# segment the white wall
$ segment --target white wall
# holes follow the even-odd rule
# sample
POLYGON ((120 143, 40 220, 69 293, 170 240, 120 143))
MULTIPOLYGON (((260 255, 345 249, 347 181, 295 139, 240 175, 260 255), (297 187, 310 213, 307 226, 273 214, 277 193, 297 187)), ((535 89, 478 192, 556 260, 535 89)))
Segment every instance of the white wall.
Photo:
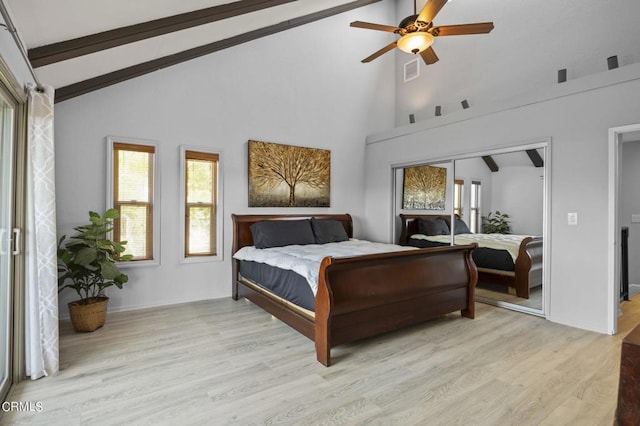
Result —
MULTIPOLYGON (((637 41, 640 37, 640 26, 636 24, 640 13, 640 2, 636 0, 620 0, 610 1, 588 0, 537 1, 525 0, 506 2, 502 0, 455 0, 447 3, 433 21, 436 26, 490 21, 494 22, 494 30, 488 34, 436 37, 433 47, 440 60, 434 65, 426 66, 420 61, 420 77, 407 83, 403 82, 402 66, 415 57, 400 51, 396 56, 396 81, 397 87, 396 108, 396 125, 408 124, 408 115, 414 113, 417 122, 433 117, 436 104, 442 106, 443 116, 461 110, 461 101, 466 98, 471 107, 511 99, 533 90, 542 89, 556 82, 558 69, 566 69, 568 81, 606 70, 608 56, 617 55, 619 64, 623 66, 640 62, 640 54, 637 41)), ((397 20, 391 24, 397 25, 400 20, 413 13, 413 0, 397 0, 397 20)), ((425 0, 417 0, 419 10, 424 4, 425 0)))
POLYGON ((515 166, 501 167, 498 172, 492 174, 492 199, 491 210, 509 214, 510 229, 512 234, 523 235, 532 235, 539 236, 543 235, 543 212, 544 208, 543 201, 544 192, 543 169, 530 166, 515 166))
MULTIPOLYGON (((485 163, 480 157, 457 160, 455 162, 455 178, 464 181, 463 196, 463 219, 470 227, 470 203, 471 185, 472 181, 481 181, 480 208, 480 216, 486 216, 492 209, 492 173, 485 163)), ((478 232, 481 231, 482 218, 480 220, 478 232)))
MULTIPOLYGON (((363 54, 377 49, 385 34, 380 32, 360 32, 348 27, 352 20, 384 21, 394 14, 393 5, 382 2, 222 51, 79 97, 56 105, 56 165, 58 232, 69 234, 73 226, 86 222, 88 210, 104 210, 106 194, 106 135, 154 140, 159 143, 159 168, 161 176, 161 265, 156 267, 135 267, 127 269, 130 279, 124 290, 109 291, 111 311, 231 296, 231 213, 315 213, 319 209, 251 209, 247 207, 247 140, 251 139, 329 149, 332 156, 331 207, 322 212, 351 213, 354 217, 356 234, 361 235, 364 210, 364 141, 367 134, 394 126, 393 56, 365 65, 358 62, 363 54), (179 169, 178 151, 181 144, 217 148, 222 151, 224 232, 223 263, 180 264, 179 169)), ((63 293, 60 301, 62 314, 66 313, 65 304, 74 298, 73 293, 63 293)))
MULTIPOLYGON (((33 77, 11 33, 5 28, 0 28, 0 55, 2 59, 8 66, 20 87, 23 87, 28 84, 35 84, 33 77)), ((0 23, 6 25, 4 19, 0 15, 0 23)))
POLYGON ((640 223, 631 223, 631 216, 640 214, 640 193, 637 186, 640 182, 640 141, 634 142, 626 142, 621 145, 622 149, 622 160, 620 172, 620 218, 619 225, 622 227, 629 227, 629 283, 634 284, 640 284, 640 262, 634 261, 640 257, 640 223))
POLYGON ((545 159, 549 165, 551 182, 550 210, 551 239, 545 243, 550 244, 550 307, 546 314, 552 321, 600 332, 607 333, 607 255, 608 191, 607 148, 609 127, 640 122, 637 112, 640 108, 640 64, 635 64, 536 90, 511 101, 475 108, 369 136, 366 150, 365 233, 367 237, 389 241, 391 221, 389 203, 390 173, 382 173, 393 164, 418 159, 443 159, 467 152, 477 152, 489 149, 543 141, 550 137, 552 142, 545 159), (567 226, 567 212, 578 212, 578 226, 567 226))

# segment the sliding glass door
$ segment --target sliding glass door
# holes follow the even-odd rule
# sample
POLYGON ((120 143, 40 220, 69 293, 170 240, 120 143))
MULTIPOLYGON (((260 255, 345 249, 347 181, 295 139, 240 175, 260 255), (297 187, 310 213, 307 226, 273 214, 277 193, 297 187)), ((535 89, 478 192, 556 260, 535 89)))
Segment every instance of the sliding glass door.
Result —
POLYGON ((15 107, 0 90, 0 396, 3 400, 11 384, 12 360, 12 304, 13 296, 12 292, 13 286, 13 226, 14 196, 13 192, 14 160, 14 122, 15 107))

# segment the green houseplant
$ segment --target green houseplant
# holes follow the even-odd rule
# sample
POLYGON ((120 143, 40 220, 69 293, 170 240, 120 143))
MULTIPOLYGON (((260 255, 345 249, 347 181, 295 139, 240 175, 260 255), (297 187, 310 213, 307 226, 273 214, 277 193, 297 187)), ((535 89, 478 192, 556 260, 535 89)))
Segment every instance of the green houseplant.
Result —
POLYGON ((496 213, 490 212, 488 215, 483 217, 484 222, 483 225, 483 233, 491 233, 508 234, 510 231, 509 219, 509 215, 496 210, 496 213))
POLYGON ((115 286, 121 289, 128 280, 128 276, 119 271, 114 259, 122 261, 133 259, 131 255, 121 255, 125 250, 126 242, 115 242, 108 239, 108 234, 113 228, 113 220, 119 217, 119 212, 115 209, 109 209, 102 215, 92 211, 88 214, 91 223, 74 228, 78 233, 65 242, 66 234, 59 239, 57 251, 58 263, 58 291, 61 292, 66 289, 71 289, 77 292, 79 299, 68 304, 70 314, 73 326, 76 331, 93 331, 105 324, 108 299, 104 294, 104 290, 109 287, 115 286))

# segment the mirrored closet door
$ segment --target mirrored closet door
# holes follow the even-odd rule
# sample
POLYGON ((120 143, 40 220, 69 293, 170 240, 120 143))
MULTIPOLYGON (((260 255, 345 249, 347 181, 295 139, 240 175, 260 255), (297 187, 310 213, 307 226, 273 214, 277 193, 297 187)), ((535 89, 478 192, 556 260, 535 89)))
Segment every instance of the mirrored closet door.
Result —
POLYGON ((427 162, 398 166, 394 167, 394 201, 396 221, 394 231, 397 242, 418 247, 429 247, 452 244, 479 244, 472 254, 479 273, 475 300, 539 315, 544 315, 544 273, 543 262, 546 198, 545 169, 546 143, 528 146, 497 151, 432 163, 427 162))

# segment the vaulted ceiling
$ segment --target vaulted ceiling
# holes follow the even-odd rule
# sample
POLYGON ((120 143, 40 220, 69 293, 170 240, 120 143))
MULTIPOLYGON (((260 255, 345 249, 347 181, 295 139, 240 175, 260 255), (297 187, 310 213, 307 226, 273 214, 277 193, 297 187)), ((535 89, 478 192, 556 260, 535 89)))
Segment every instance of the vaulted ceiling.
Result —
MULTIPOLYGON (((56 102, 68 99, 179 63, 378 2, 383 0, 11 0, 0 0, 6 7, 29 56, 38 79, 56 88, 56 102)), ((608 56, 618 55, 621 67, 640 61, 637 39, 640 31, 634 23, 640 11, 640 2, 633 0, 606 2, 595 0, 565 0, 561 2, 519 1, 511 7, 504 7, 504 0, 453 0, 437 15, 437 25, 492 21, 496 28, 489 34, 454 37, 439 37, 435 45, 440 61, 435 65, 422 70, 420 78, 409 82, 396 84, 396 114, 399 126, 412 113, 420 120, 433 115, 433 105, 441 105, 446 114, 458 108, 462 99, 468 100, 472 107, 509 98, 515 94, 556 84, 556 70, 566 69, 570 80, 606 70, 608 56)), ((395 39, 395 34, 352 28, 351 44, 367 41, 354 59, 355 63, 395 39)), ((415 5, 420 9, 427 0, 384 0, 395 4, 398 20, 410 14, 415 5)), ((396 62, 398 71, 412 56, 397 51, 396 62)), ((365 8, 350 14, 366 21, 371 19, 365 8)), ((398 25, 394 18, 380 20, 379 24, 398 25)))
POLYGON ((67 99, 178 63, 373 3, 381 0, 190 0, 112 0, 104 2, 81 0, 3 0, 27 52, 38 79, 56 88, 56 102, 67 99))

